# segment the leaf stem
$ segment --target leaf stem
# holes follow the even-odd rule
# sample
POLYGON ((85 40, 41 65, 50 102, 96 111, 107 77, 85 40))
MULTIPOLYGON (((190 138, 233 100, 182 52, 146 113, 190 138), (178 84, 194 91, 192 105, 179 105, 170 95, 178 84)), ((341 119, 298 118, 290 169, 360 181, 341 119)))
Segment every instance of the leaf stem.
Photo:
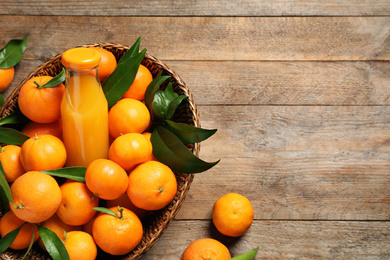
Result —
POLYGON ((41 85, 36 81, 33 82, 37 85, 38 90, 39 89, 41 89, 43 85, 41 85))

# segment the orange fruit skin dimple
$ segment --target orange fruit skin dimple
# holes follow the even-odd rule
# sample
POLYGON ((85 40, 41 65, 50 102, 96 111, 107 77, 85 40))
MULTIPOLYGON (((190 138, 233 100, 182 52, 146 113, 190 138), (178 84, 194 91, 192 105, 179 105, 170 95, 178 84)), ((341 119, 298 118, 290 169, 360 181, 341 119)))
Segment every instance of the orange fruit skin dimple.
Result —
POLYGON ((245 196, 235 193, 228 193, 218 199, 215 203, 213 207, 212 219, 214 224, 218 231, 227 236, 236 237, 243 235, 247 231, 251 225, 253 221, 254 217, 254 211, 252 206, 249 200, 245 196))
POLYGON ((150 141, 145 138, 142 134, 136 133, 129 133, 118 137, 114 140, 109 149, 109 159, 115 162, 121 166, 124 170, 128 171, 133 169, 138 165, 147 161, 150 157, 152 153, 152 146, 150 141))
POLYGON ((4 91, 10 85, 13 80, 14 76, 14 67, 9 67, 11 68, 4 69, 0 69, 0 92, 4 91))
POLYGON ((15 239, 9 247, 17 250, 29 248, 28 247, 32 238, 33 231, 34 229, 34 242, 39 238, 39 234, 37 228, 37 227, 18 218, 16 216, 12 211, 8 211, 0 220, 0 231, 1 237, 3 237, 10 232, 14 230, 24 224, 15 239))
POLYGON ((114 54, 107 50, 99 47, 89 47, 92 49, 96 50, 100 53, 101 59, 100 64, 98 67, 98 72, 99 80, 102 82, 114 71, 117 65, 117 62, 115 57, 114 54))
MULTIPOLYGON (((123 218, 121 219, 117 217, 103 213, 100 213, 96 218, 93 224, 92 231, 96 244, 104 251, 113 255, 123 255, 128 253, 136 247, 141 242, 143 234, 143 228, 141 222, 135 213, 123 207, 123 218)), ((119 216, 119 212, 116 206, 110 209, 113 211, 119 216)))
POLYGON ((55 179, 50 175, 37 171, 29 171, 24 174, 15 180, 11 186, 11 192, 15 207, 10 202, 10 208, 18 218, 27 222, 34 223, 39 223, 48 219, 54 215, 60 205, 61 199, 61 191, 55 179))
POLYGON ((33 78, 29 80, 21 87, 18 100, 18 104, 21 112, 27 117, 31 120, 40 123, 50 123, 55 121, 59 119, 61 115, 60 106, 63 95, 65 87, 62 83, 57 86, 49 88, 38 88, 34 81, 42 85, 43 85, 53 78, 50 76, 39 76, 33 78))
POLYGON ((145 104, 135 99, 126 98, 118 101, 110 110, 108 114, 109 126, 109 131, 111 136, 115 138, 120 136, 121 134, 134 133, 142 133, 149 127, 150 123, 150 114, 145 104))
POLYGON ((116 163, 110 160, 104 159, 98 159, 93 161, 89 164, 85 173, 85 181, 88 188, 92 193, 96 194, 99 198, 108 200, 112 200, 117 198, 126 192, 128 184, 128 176, 125 170, 116 163))
POLYGON ((92 260, 96 259, 97 253, 97 248, 93 238, 90 234, 82 231, 71 231, 67 233, 67 237, 65 241, 65 247, 69 255, 69 260, 92 260))
POLYGON ((123 97, 126 98, 132 98, 141 101, 145 99, 145 94, 146 90, 149 85, 153 80, 153 77, 151 73, 145 66, 141 64, 138 69, 136 76, 132 84, 123 97))
POLYGON ((78 182, 74 181, 68 181, 60 186, 62 197, 57 213, 58 217, 66 224, 76 226, 83 225, 87 223, 95 216, 96 212, 93 208, 98 206, 99 202, 99 198, 94 196, 94 194, 90 191, 88 189, 85 183, 78 182))
POLYGON ((51 135, 39 135, 41 136, 32 137, 24 142, 21 148, 21 152, 20 157, 22 164, 26 171, 38 171, 54 169, 62 168, 66 161, 67 156, 65 147, 62 141, 56 137, 51 135))
POLYGON ((158 210, 163 208, 171 202, 176 194, 177 190, 177 182, 174 174, 168 166, 156 161, 148 161, 136 167, 129 175, 129 185, 127 190, 127 194, 131 201, 136 207, 147 210, 158 210))
POLYGON ((218 241, 214 239, 209 238, 200 239, 196 240, 189 245, 185 250, 182 255, 181 260, 226 260, 231 259, 230 253, 227 247, 218 241))
POLYGON ((20 157, 21 148, 19 146, 13 145, 7 145, 5 146, 0 148, 0 160, 2 164, 5 177, 7 181, 7 182, 11 182, 15 181, 18 177, 25 173, 25 170, 21 162, 20 157))

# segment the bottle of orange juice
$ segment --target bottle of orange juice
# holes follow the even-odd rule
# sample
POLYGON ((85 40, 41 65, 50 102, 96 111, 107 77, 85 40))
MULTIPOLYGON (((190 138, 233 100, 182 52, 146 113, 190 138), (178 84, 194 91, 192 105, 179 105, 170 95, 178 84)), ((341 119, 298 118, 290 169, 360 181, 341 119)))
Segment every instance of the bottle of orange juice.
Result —
POLYGON ((66 79, 65 84, 66 88, 61 105, 61 113, 63 129, 63 139, 67 152, 67 159, 66 166, 83 166, 87 167, 93 160, 100 158, 108 158, 109 139, 108 126, 108 105, 97 74, 97 67, 100 63, 101 56, 96 50, 81 47, 67 50, 62 54, 62 63, 66 69, 66 79))

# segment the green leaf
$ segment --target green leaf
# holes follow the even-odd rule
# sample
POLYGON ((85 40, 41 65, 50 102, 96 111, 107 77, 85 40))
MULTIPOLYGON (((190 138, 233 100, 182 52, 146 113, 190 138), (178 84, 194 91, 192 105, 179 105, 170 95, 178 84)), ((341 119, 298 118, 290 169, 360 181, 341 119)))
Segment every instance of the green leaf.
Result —
POLYGON ((118 65, 122 63, 126 63, 127 60, 132 57, 139 53, 140 47, 141 37, 139 37, 136 41, 131 47, 129 50, 127 50, 125 55, 119 60, 118 65))
MULTIPOLYGON (((5 176, 1 161, 0 162, 0 185, 3 190, 5 194, 7 199, 13 204, 14 204, 12 197, 11 190, 9 185, 5 177, 5 176)), ((7 203, 8 205, 8 202, 7 203)))
POLYGON ((56 87, 58 85, 64 82, 66 77, 66 72, 64 68, 63 68, 61 72, 56 76, 51 79, 43 85, 40 87, 47 88, 56 87))
POLYGON ((5 235, 0 241, 0 253, 2 253, 12 244, 19 232, 21 228, 24 224, 21 225, 21 226, 10 232, 5 235))
MULTIPOLYGON (((111 108, 116 102, 122 98, 133 82, 137 73, 139 67, 146 53, 146 48, 144 50, 132 57, 126 58, 124 62, 118 64, 114 71, 105 80, 102 85, 103 91, 106 97, 108 103, 108 107, 111 108)), ((126 56, 127 52, 123 55, 126 56)))
POLYGON ((0 68, 2 69, 6 69, 14 66, 18 63, 19 63, 23 56, 27 43, 27 36, 26 36, 22 39, 14 39, 10 40, 4 48, 0 50, 0 68))
POLYGON ((118 218, 118 215, 113 211, 107 208, 103 207, 94 207, 93 209, 99 212, 100 212, 114 216, 118 218))
POLYGON ((160 90, 156 91, 153 101, 153 107, 154 115, 158 118, 165 120, 163 119, 170 119, 168 118, 167 118, 169 106, 172 101, 176 99, 180 95, 173 91, 173 88, 171 83, 170 82, 165 90, 166 91, 160 90))
POLYGON ((159 89, 161 85, 164 81, 170 77, 171 76, 161 76, 162 72, 161 70, 159 73, 153 81, 151 82, 146 90, 145 95, 145 104, 152 113, 153 109, 153 102, 155 94, 159 89))
POLYGON ((69 260, 69 256, 64 244, 58 237, 55 232, 52 231, 46 227, 42 226, 38 226, 38 230, 40 237, 41 237, 49 255, 55 260, 69 260))
POLYGON ((31 249, 33 244, 34 244, 34 238, 35 234, 34 229, 36 225, 34 224, 32 224, 32 239, 31 237, 30 243, 23 257, 22 256, 22 260, 25 259, 25 258, 28 254, 31 249))
POLYGON ((30 121, 29 120, 26 116, 24 116, 19 109, 16 109, 14 112, 1 119, 0 120, 0 127, 1 125, 10 124, 24 124, 30 121))
POLYGON ((78 166, 74 166, 76 167, 68 167, 51 170, 45 170, 41 172, 54 176, 72 179, 73 180, 81 182, 85 182, 85 177, 86 167, 78 166))
POLYGON ((246 253, 236 256, 230 259, 233 260, 252 260, 256 255, 258 251, 258 248, 257 248, 255 249, 254 249, 246 253))
POLYGON ((187 124, 174 122, 166 119, 164 127, 165 126, 181 140, 184 144, 188 144, 197 143, 205 140, 214 134, 217 130, 218 129, 210 129, 212 130, 200 128, 193 126, 187 124))
POLYGON ((0 188, 0 200, 3 207, 3 213, 5 213, 9 211, 9 201, 5 192, 3 188, 2 187, 1 185, 0 188))
POLYGON ((29 139, 30 137, 14 129, 10 128, 6 128, 2 127, 1 129, 0 127, 0 143, 18 145, 22 145, 25 141, 29 139))
POLYGON ((177 97, 170 102, 167 111, 166 118, 167 120, 171 119, 175 112, 177 108, 182 102, 184 100, 188 99, 188 96, 184 95, 181 95, 177 97))
POLYGON ((197 173, 205 171, 216 165, 219 161, 209 163, 202 160, 197 157, 181 142, 179 138, 175 136, 172 132, 158 125, 152 132, 151 140, 153 148, 153 153, 156 158, 161 162, 165 164, 175 171, 182 173, 197 173))
POLYGON ((3 95, 0 94, 0 107, 2 107, 4 105, 5 101, 3 95))

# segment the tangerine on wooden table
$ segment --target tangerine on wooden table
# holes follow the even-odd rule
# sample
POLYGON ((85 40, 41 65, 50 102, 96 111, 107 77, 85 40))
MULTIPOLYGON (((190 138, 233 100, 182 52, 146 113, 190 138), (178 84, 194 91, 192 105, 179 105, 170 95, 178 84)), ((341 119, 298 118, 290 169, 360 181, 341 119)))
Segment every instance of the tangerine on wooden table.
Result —
POLYGON ((62 140, 62 122, 61 118, 51 123, 39 123, 32 121, 28 122, 22 129, 21 132, 26 135, 30 137, 34 137, 36 135, 40 135, 49 134, 55 136, 61 140, 62 140))
POLYGON ((218 199, 215 203, 213 207, 212 219, 214 224, 218 231, 227 236, 236 237, 240 236, 246 232, 252 224, 254 217, 254 211, 252 206, 249 200, 245 196, 235 193, 228 193, 218 199))
POLYGON ((128 176, 126 171, 120 166, 116 163, 110 160, 106 159, 98 159, 91 162, 88 166, 85 173, 85 182, 89 190, 100 198, 102 199, 109 200, 115 199, 119 197, 126 192, 128 184, 128 176))
POLYGON ((55 121, 59 119, 61 115, 60 107, 65 87, 62 83, 57 86, 49 88, 41 87, 46 83, 54 77, 48 76, 39 76, 30 79, 22 86, 19 93, 18 104, 21 112, 28 118, 33 121, 40 123, 50 123, 55 121))
POLYGON ((28 248, 29 245, 32 239, 33 231, 34 229, 34 242, 39 238, 39 234, 37 228, 37 226, 30 223, 26 223, 26 222, 18 218, 12 211, 8 211, 0 220, 0 233, 1 237, 3 237, 10 232, 23 225, 15 239, 9 247, 16 250, 28 248))
POLYGON ((208 238, 199 239, 192 242, 185 250, 182 255, 181 260, 226 260, 231 259, 230 253, 227 247, 220 242, 214 239, 208 238))
POLYGON ((145 99, 145 94, 146 90, 149 85, 153 80, 153 77, 150 71, 145 66, 141 64, 138 69, 136 76, 132 84, 123 97, 126 98, 132 98, 141 101, 145 99))
POLYGON ((39 223, 48 219, 53 216, 57 210, 61 202, 62 197, 60 188, 56 180, 50 175, 37 171, 29 171, 24 174, 15 180, 11 186, 11 193, 15 207, 10 203, 10 208, 15 214, 19 218, 27 222, 34 223, 39 223))
POLYGON ((13 80, 14 76, 14 67, 9 67, 11 68, 4 69, 0 69, 0 92, 4 91, 10 85, 13 80))
POLYGON ((148 109, 145 104, 140 101, 133 99, 129 98, 125 98, 118 101, 110 110, 108 114, 109 128, 109 134, 115 138, 122 134, 133 133, 142 133, 149 127, 150 123, 150 113, 148 109))
POLYGON ((143 235, 143 228, 141 222, 135 213, 125 208, 112 207, 111 210, 115 212, 117 216, 110 215, 105 213, 99 213, 93 224, 92 233, 96 243, 103 251, 113 255, 123 255, 128 253, 136 247, 141 242, 143 235))
POLYGON ((62 199, 58 208, 57 213, 58 216, 65 224, 78 226, 79 225, 83 225, 87 223, 95 216, 96 212, 93 208, 98 206, 99 202, 99 198, 94 196, 94 194, 90 191, 88 189, 85 183, 74 181, 68 181, 60 186, 61 193, 62 195, 62 199))
POLYGON ((71 231, 66 234, 65 247, 69 255, 69 260, 92 260, 96 259, 97 253, 97 249, 96 245, 92 236, 86 232, 80 231, 71 231))
POLYGON ((26 171, 38 171, 55 169, 62 168, 65 164, 67 156, 65 147, 62 141, 58 138, 52 135, 36 135, 32 137, 24 142, 21 148, 21 152, 20 157, 22 164, 26 171))
POLYGON ((114 71, 117 65, 117 62, 115 56, 109 51, 103 48, 99 47, 88 47, 95 50, 96 50, 100 53, 101 59, 100 63, 97 69, 98 71, 99 80, 102 82, 114 71))
POLYGON ((7 182, 11 182, 15 181, 18 177, 25 173, 25 170, 21 162, 20 157, 21 148, 19 146, 13 145, 7 145, 0 148, 0 159, 3 169, 4 174, 7 181, 7 182))
POLYGON ((136 133, 129 133, 120 136, 115 139, 111 145, 109 149, 109 159, 115 162, 121 166, 124 170, 128 171, 133 169, 139 164, 146 162, 150 157, 152 153, 152 145, 150 141, 145 138, 142 134, 136 133))
POLYGON ((177 182, 174 174, 170 168, 160 162, 154 161, 148 161, 136 167, 129 175, 129 183, 127 193, 132 203, 137 207, 147 210, 158 210, 163 208, 171 202, 176 194, 177 190, 177 182))

